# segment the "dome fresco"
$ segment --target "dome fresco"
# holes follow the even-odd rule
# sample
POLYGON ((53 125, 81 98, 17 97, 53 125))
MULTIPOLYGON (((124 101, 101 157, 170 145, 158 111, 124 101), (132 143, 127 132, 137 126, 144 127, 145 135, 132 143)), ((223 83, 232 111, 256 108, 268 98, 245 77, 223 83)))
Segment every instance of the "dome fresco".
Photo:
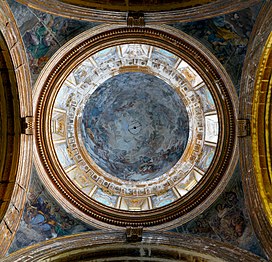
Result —
POLYGON ((130 73, 120 74, 109 79, 99 86, 96 90, 90 97, 84 108, 81 127, 82 137, 85 146, 89 154, 98 165, 107 172, 121 179, 132 181, 141 181, 150 180, 160 176, 174 166, 181 156, 186 146, 189 134, 189 122, 186 108, 178 95, 170 86, 160 79, 154 76, 138 72, 128 72, 130 73))
POLYGON ((213 97, 202 78, 188 63, 169 51, 161 48, 145 44, 137 44, 133 43, 108 47, 93 54, 78 65, 67 77, 61 86, 55 100, 51 120, 51 126, 52 138, 56 156, 66 175, 86 196, 106 206, 129 211, 138 211, 149 210, 165 206, 185 195, 197 185, 209 168, 214 158, 219 132, 218 117, 213 97))

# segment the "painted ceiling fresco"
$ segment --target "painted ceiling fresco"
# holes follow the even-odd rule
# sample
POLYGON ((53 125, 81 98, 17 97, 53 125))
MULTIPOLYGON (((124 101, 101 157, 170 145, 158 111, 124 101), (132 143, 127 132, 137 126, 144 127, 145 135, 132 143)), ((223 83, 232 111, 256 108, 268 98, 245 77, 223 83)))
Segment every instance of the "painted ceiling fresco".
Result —
MULTIPOLYGON (((242 189, 240 169, 236 169, 235 173, 224 192, 215 203, 202 214, 184 225, 177 227, 175 231, 181 233, 188 233, 235 244, 260 256, 265 257, 258 242, 249 219, 244 202, 244 197, 242 189)), ((242 67, 250 34, 260 8, 258 4, 257 6, 226 15, 198 22, 184 23, 177 23, 173 26, 196 38, 212 51, 215 56, 219 59, 230 75, 238 92, 242 67)), ((8 0, 20 30, 26 49, 32 76, 33 84, 46 63, 50 58, 65 42, 87 29, 94 27, 97 24, 67 19, 43 13, 17 3, 13 0, 8 0)), ((28 198, 22 220, 11 247, 9 253, 48 239, 95 229, 80 222, 62 208, 51 196, 46 190, 43 184, 37 176, 35 168, 33 168, 28 198)), ((209 163, 212 158, 212 151, 206 150, 207 154, 203 156, 198 166, 183 183, 185 187, 201 179, 202 174, 198 171, 205 168, 205 163, 209 163)), ((214 110, 214 104, 211 97, 206 93, 205 89, 198 89, 197 94, 202 97, 204 112, 214 110)), ((153 197, 154 206, 160 206, 170 203, 174 197, 172 191, 168 191, 168 193, 153 197)), ((71 170, 71 177, 80 184, 81 190, 87 194, 94 188, 85 187, 86 180, 82 173, 71 170)), ((114 195, 111 200, 100 188, 93 194, 98 202, 112 204, 117 199, 114 195)), ((66 144, 59 144, 59 156, 66 161, 66 167, 75 165, 69 159, 66 144)), ((206 117, 204 122, 211 127, 218 121, 214 116, 206 117)), ((60 122, 65 120, 63 112, 55 110, 56 118, 60 122)), ((56 121, 55 129, 61 135, 63 131, 63 125, 59 126, 56 121)), ((216 133, 212 136, 208 136, 204 139, 215 143, 216 133)))
POLYGON ((185 224, 176 228, 172 231, 176 232, 195 235, 205 237, 224 242, 227 242, 256 254, 265 258, 265 256, 254 232, 244 201, 244 195, 242 187, 242 183, 240 175, 239 164, 238 164, 232 178, 224 191, 218 200, 213 203, 210 208, 209 208, 199 216, 185 224))
POLYGON ((238 93, 240 89, 240 81, 244 58, 245 58, 247 47, 250 35, 257 16, 259 12, 261 4, 233 13, 220 16, 210 19, 200 21, 185 23, 176 23, 171 26, 181 30, 197 39, 209 49, 219 60, 228 72, 230 75, 238 93))
POLYGON ((95 26, 97 23, 86 22, 58 17, 50 14, 44 13, 20 4, 13 0, 8 0, 10 7, 13 12, 27 51, 27 55, 32 76, 32 83, 34 84, 41 70, 52 55, 65 43, 79 33, 95 26))
POLYGON ((88 152, 97 164, 111 174, 121 179, 132 181, 140 181, 153 179, 161 175, 175 165, 181 156, 187 143, 189 132, 189 122, 186 109, 177 93, 168 85, 157 77, 142 73, 132 72, 115 76, 102 83, 90 97, 84 108, 83 113, 81 131, 85 146, 88 152))
POLYGON ((24 212, 17 232, 9 251, 11 253, 19 249, 50 239, 56 238, 62 236, 80 233, 81 232, 92 231, 96 229, 79 221, 72 216, 72 214, 67 213, 52 197, 40 180, 34 166, 33 168, 30 185, 24 212))
POLYGON ((132 211, 139 211, 152 209, 168 205, 186 194, 195 187, 204 176, 212 162, 216 150, 219 131, 218 116, 213 98, 205 83, 198 73, 185 61, 167 50, 144 44, 123 44, 103 49, 87 58, 71 72, 58 91, 54 104, 51 122, 52 140, 58 160, 64 171, 64 175, 89 197, 98 202, 114 208, 132 211), (124 73, 123 68, 131 69, 124 73))

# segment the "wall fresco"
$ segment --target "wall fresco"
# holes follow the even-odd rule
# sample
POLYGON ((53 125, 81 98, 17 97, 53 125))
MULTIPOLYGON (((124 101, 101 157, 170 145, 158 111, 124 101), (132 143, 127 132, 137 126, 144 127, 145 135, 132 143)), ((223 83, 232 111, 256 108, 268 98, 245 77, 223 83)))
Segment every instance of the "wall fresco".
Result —
POLYGON ((134 73, 127 73, 118 75, 104 82, 90 97, 83 111, 81 131, 84 144, 91 157, 98 165, 109 173, 121 179, 132 181, 140 181, 153 179, 168 171, 180 158, 186 146, 189 133, 189 122, 187 112, 185 107, 177 93, 168 85, 160 79, 154 76, 136 72, 134 73))
POLYGON ((95 230, 96 229, 87 225, 72 217, 72 215, 67 213, 48 193, 38 177, 35 168, 33 167, 32 175, 29 190, 27 197, 27 200, 21 221, 12 244, 9 250, 9 254, 17 250, 46 240, 62 236, 74 234, 82 232, 95 230))
POLYGON ((27 51, 27 55, 32 76, 32 82, 34 83, 45 64, 56 51, 65 43, 76 35, 84 31, 97 25, 97 23, 93 23, 69 19, 64 18, 41 12, 18 3, 13 0, 9 0, 8 2, 16 20, 22 36, 25 47, 27 51))
POLYGON ((265 257, 251 225, 250 219, 245 207, 244 200, 244 194, 242 188, 242 181, 241 183, 239 164, 238 164, 231 180, 222 194, 210 208, 202 213, 201 215, 187 223, 178 227, 173 231, 181 233, 186 233, 206 237, 220 241, 227 242, 240 247, 258 255, 265 257))
POLYGON ((203 44, 218 58, 230 75, 238 93, 240 89, 240 81, 243 63, 245 56, 250 35, 257 16, 259 12, 261 4, 233 13, 220 16, 210 19, 203 20, 195 22, 179 23, 172 24, 172 26, 183 31, 199 40, 203 44))

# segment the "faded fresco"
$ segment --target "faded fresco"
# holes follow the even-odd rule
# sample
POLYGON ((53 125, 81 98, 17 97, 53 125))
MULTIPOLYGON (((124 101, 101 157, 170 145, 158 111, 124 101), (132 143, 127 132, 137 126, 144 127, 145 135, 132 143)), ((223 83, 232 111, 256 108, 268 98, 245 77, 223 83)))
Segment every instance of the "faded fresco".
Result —
POLYGON ((45 64, 56 51, 66 42, 78 34, 90 28, 94 27, 97 23, 86 22, 59 17, 36 10, 18 3, 13 0, 8 0, 8 2, 16 20, 22 36, 25 47, 27 51, 27 55, 32 76, 32 82, 34 83, 45 64))
POLYGON ((220 241, 229 243, 256 254, 265 257, 252 227, 249 216, 246 210, 244 202, 244 197, 240 175, 240 168, 237 166, 234 174, 231 180, 222 194, 208 210, 203 212, 201 215, 189 222, 173 230, 175 232, 186 233, 209 238, 220 241))
POLYGON ((74 234, 82 232, 95 230, 96 229, 87 225, 72 217, 72 215, 67 213, 50 195, 38 177, 35 168, 33 167, 32 175, 28 194, 24 212, 19 227, 9 251, 11 253, 19 249, 50 239, 56 238, 62 236, 74 234))
POLYGON ((238 93, 240 91, 240 79, 244 60, 250 35, 257 16, 259 12, 261 4, 233 13, 195 22, 179 23, 172 24, 172 26, 183 31, 199 40, 203 44, 218 58, 230 75, 238 93))
POLYGON ((180 158, 186 146, 189 134, 189 122, 186 109, 178 94, 167 84, 162 80, 154 76, 142 73, 130 73, 120 74, 111 78, 100 85, 88 100, 83 111, 81 130, 85 147, 92 158, 99 166, 109 173, 121 179, 132 181, 139 181, 150 180, 158 177, 169 170, 180 158))

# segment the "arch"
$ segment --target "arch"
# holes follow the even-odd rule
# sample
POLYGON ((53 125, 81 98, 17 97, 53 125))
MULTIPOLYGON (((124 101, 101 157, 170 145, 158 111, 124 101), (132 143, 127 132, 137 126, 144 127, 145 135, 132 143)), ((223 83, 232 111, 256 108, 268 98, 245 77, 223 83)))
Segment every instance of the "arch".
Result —
POLYGON ((0 4, 0 31, 1 29, 0 42, 1 49, 0 58, 1 62, 0 89, 1 104, 0 108, 1 120, 1 137, 0 141, 1 145, 0 172, 0 207, 0 231, 1 229, 0 244, 1 248, 0 252, 0 256, 4 255, 12 241, 20 220, 24 207, 32 163, 32 123, 31 119, 32 113, 32 104, 30 78, 23 44, 17 27, 7 3, 3 1, 0 4))
POLYGON ((118 232, 95 232, 60 238, 56 240, 52 240, 40 243, 29 248, 18 251, 3 259, 3 262, 21 261, 25 262, 44 261, 77 261, 80 259, 83 261, 168 261, 209 262, 207 261, 249 261, 253 262, 265 261, 258 256, 229 244, 199 237, 193 237, 189 235, 184 235, 172 233, 150 232, 143 233, 142 242, 127 242, 125 232, 116 231, 118 232))
MULTIPOLYGON (((144 23, 148 25, 156 23, 157 24, 173 23, 178 21, 183 22, 188 22, 210 18, 243 9, 259 3, 259 0, 247 0, 249 1, 238 0, 234 2, 231 0, 221 0, 217 1, 209 0, 196 1, 192 0, 186 2, 182 1, 169 0, 167 1, 156 1, 156 5, 153 0, 145 1, 145 4, 132 5, 129 1, 120 1, 116 4, 112 3, 109 5, 108 1, 81 1, 80 5, 77 0, 67 0, 63 1, 57 0, 17 0, 21 3, 42 11, 69 18, 95 22, 103 22, 110 23, 127 24, 128 11, 137 12, 141 11, 140 14, 144 19, 144 23), (173 4, 175 5, 173 9, 173 4)), ((137 20, 139 17, 135 16, 137 20)))
POLYGON ((268 257, 272 257, 272 239, 271 232, 272 228, 271 205, 272 188, 271 183, 271 110, 271 65, 272 61, 271 52, 271 34, 272 28, 270 23, 272 12, 272 3, 266 3, 261 10, 252 33, 253 36, 250 41, 245 61, 242 75, 241 88, 239 111, 239 118, 251 121, 251 129, 250 136, 240 137, 240 159, 242 173, 242 177, 246 203, 252 220, 252 224, 268 257))

